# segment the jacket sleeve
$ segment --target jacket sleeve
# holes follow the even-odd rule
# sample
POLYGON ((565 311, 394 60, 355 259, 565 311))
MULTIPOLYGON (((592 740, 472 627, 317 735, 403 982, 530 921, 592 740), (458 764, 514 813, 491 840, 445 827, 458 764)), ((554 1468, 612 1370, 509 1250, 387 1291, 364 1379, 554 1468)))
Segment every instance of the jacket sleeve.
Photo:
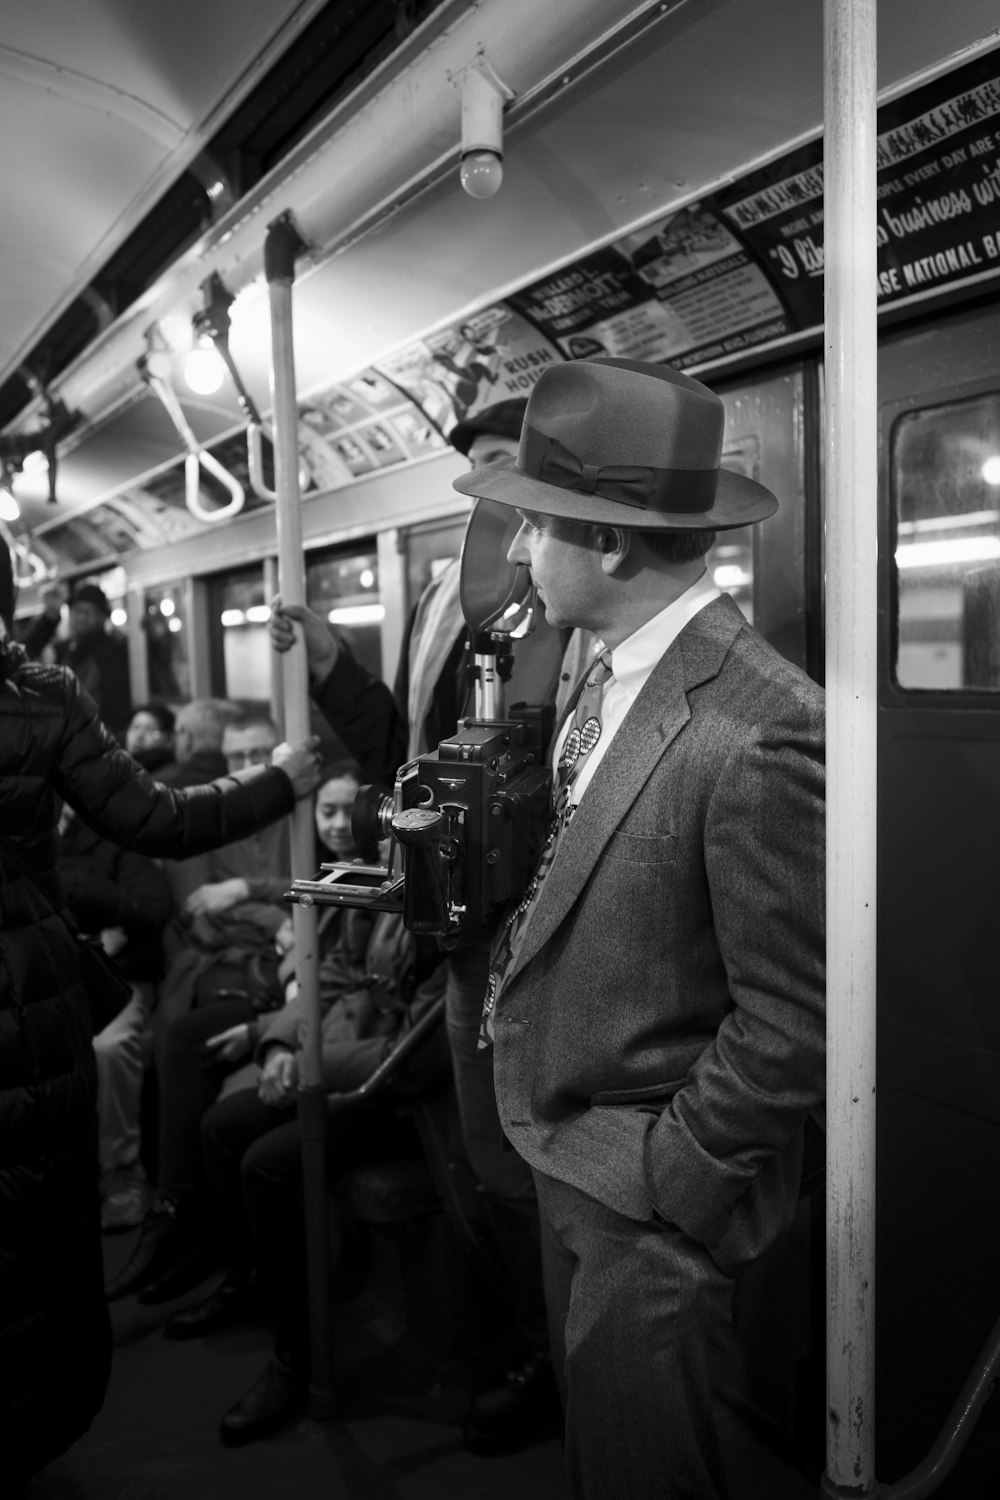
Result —
POLYGON ((787 1144, 823 1093, 825 1073, 825 850, 822 709, 800 704, 781 711, 761 702, 757 724, 732 749, 713 789, 705 827, 705 861, 718 944, 733 1004, 652 1131, 646 1152, 655 1211, 697 1238, 714 1243, 763 1163, 787 1144))
POLYGON ((59 624, 59 619, 42 612, 30 621, 21 638, 21 642, 30 656, 36 660, 55 635, 59 624))
POLYGON ((386 786, 392 785, 397 767, 406 760, 407 740, 406 724, 388 687, 359 663, 342 644, 336 662, 322 683, 313 686, 311 694, 323 717, 367 773, 375 780, 386 786))
POLYGON ((94 702, 82 692, 71 672, 60 668, 64 707, 62 729, 51 774, 54 790, 97 832, 123 846, 151 856, 183 858, 243 837, 291 812, 295 799, 290 779, 279 768, 259 767, 185 790, 173 790, 155 782, 117 743, 99 719, 94 702))

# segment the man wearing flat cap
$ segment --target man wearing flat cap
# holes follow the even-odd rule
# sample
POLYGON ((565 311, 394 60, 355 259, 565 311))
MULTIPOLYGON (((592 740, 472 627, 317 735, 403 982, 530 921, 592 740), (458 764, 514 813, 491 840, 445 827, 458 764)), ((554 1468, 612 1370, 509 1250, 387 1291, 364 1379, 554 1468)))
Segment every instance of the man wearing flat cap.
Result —
POLYGON ((494 1042, 496 1094, 504 1132, 534 1171, 539 1201, 550 1335, 567 1412, 567 1463, 574 1495, 591 1500, 718 1500, 726 1491, 714 1416, 715 1376, 729 1321, 733 1278, 789 1225, 797 1200, 804 1119, 823 1091, 824 995, 823 705, 820 690, 757 635, 706 572, 704 559, 717 531, 763 520, 776 509, 775 497, 754 481, 721 468, 723 405, 704 385, 665 366, 596 358, 545 370, 530 396, 515 464, 475 470, 454 487, 517 508, 522 523, 508 556, 529 567, 551 625, 592 629, 604 644, 555 740, 552 821, 536 876, 494 940, 483 1029, 494 1042))
MULTIPOLYGON (((111 611, 108 599, 98 584, 87 581, 74 584, 68 603, 68 635, 54 642, 53 650, 56 663, 71 668, 84 690, 96 701, 101 719, 121 740, 132 716, 132 707, 127 646, 123 637, 108 628, 111 611)), ((38 657, 54 636, 60 623, 63 595, 60 589, 54 588, 45 593, 42 612, 29 626, 23 642, 30 655, 38 657)))

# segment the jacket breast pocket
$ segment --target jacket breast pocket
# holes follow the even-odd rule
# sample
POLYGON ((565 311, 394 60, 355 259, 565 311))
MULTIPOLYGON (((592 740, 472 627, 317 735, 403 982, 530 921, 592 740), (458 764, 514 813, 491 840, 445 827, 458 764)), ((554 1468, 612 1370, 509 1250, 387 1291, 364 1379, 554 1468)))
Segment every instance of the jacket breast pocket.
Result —
POLYGON ((635 865, 657 866, 668 865, 675 860, 677 849, 677 839, 673 833, 635 833, 620 831, 613 834, 606 847, 605 854, 608 859, 635 865))

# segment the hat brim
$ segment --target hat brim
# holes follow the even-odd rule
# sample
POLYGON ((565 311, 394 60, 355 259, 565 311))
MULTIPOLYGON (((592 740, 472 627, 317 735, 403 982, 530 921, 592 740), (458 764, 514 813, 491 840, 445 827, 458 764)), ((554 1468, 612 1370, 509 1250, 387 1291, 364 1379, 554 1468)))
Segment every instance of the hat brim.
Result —
POLYGON ((766 487, 736 472, 722 468, 718 472, 718 482, 712 506, 708 510, 673 512, 636 506, 563 487, 528 476, 507 460, 478 468, 453 481, 453 488, 462 494, 481 497, 524 510, 598 524, 609 524, 641 530, 733 529, 768 518, 778 509, 777 499, 766 487))

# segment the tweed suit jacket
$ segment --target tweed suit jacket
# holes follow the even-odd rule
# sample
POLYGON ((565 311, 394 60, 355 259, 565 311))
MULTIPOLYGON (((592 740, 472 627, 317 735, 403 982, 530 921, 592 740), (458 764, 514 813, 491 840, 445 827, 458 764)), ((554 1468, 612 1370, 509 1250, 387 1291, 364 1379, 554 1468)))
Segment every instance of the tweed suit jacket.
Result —
POLYGON ((822 1095, 824 1076, 824 716, 821 690, 752 631, 729 596, 721 596, 692 618, 661 658, 604 755, 565 834, 497 1006, 494 1062, 499 1111, 507 1136, 532 1167, 578 1188, 630 1219, 670 1221, 707 1246, 721 1267, 731 1271, 760 1254, 790 1221, 797 1196, 804 1117, 822 1095))

